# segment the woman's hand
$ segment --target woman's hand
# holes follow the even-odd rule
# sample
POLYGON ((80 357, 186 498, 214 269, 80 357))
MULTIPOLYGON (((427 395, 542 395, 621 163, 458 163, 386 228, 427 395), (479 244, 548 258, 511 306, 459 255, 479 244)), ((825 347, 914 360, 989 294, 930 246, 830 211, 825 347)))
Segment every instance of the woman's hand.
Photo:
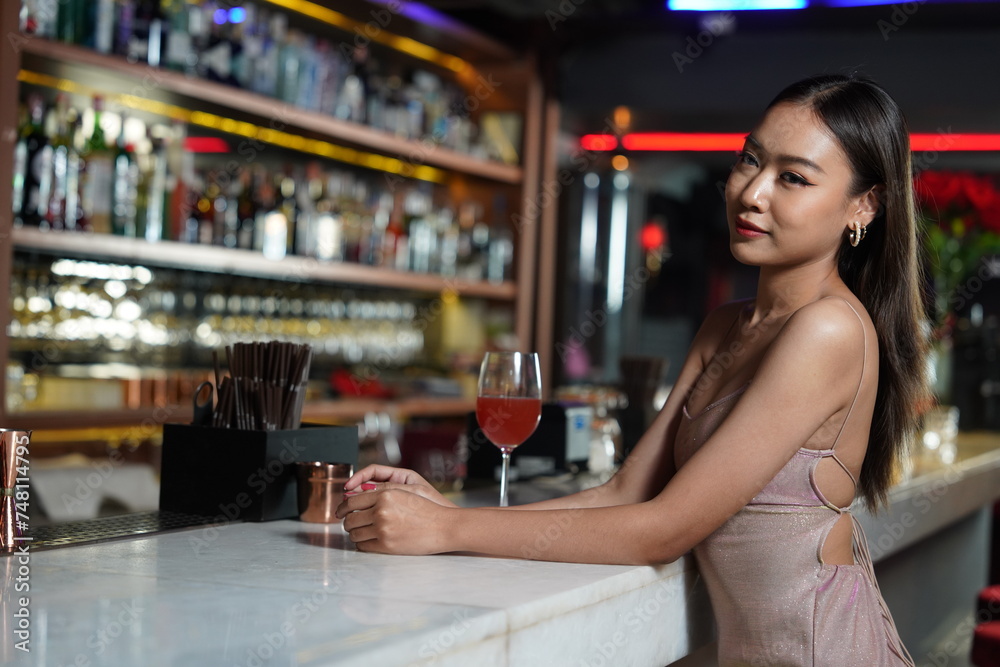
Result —
POLYGON ((411 493, 416 494, 439 505, 454 508, 458 506, 446 499, 420 475, 411 470, 379 465, 370 465, 356 473, 346 482, 344 488, 346 493, 351 493, 362 490, 360 485, 376 481, 378 490, 403 489, 411 493))
POLYGON ((454 510, 435 503, 416 493, 412 493, 407 490, 410 486, 369 491, 347 497, 337 510, 337 518, 343 518, 343 526, 359 550, 363 552, 420 555, 439 553, 451 550, 448 545, 446 532, 450 522, 446 515, 454 510))

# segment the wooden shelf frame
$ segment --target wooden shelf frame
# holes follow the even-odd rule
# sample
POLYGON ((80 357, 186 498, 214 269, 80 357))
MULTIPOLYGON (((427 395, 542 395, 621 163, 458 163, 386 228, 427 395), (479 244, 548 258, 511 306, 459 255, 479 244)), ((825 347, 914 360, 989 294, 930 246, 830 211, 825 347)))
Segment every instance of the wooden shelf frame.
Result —
POLYGON ((292 282, 308 281, 399 290, 432 294, 451 293, 463 296, 513 302, 518 292, 514 282, 493 283, 482 281, 469 281, 437 275, 394 270, 346 262, 322 262, 310 257, 288 256, 280 260, 270 260, 255 251, 169 241, 151 243, 144 240, 111 235, 67 232, 46 232, 33 228, 16 228, 11 231, 15 249, 42 252, 75 257, 89 257, 122 262, 282 280, 292 282))
MULTIPOLYGON (((12 413, 6 416, 5 428, 40 431, 38 442, 56 442, 84 438, 95 429, 114 429, 120 439, 144 439, 150 437, 150 430, 157 430, 164 423, 190 423, 193 409, 187 405, 166 405, 129 410, 91 412, 73 411, 47 411, 12 413)), ((388 413, 392 419, 403 420, 420 417, 462 417, 475 410, 475 400, 456 397, 409 397, 397 399, 350 398, 309 401, 303 408, 303 420, 311 423, 348 424, 360 421, 368 413, 388 413)))

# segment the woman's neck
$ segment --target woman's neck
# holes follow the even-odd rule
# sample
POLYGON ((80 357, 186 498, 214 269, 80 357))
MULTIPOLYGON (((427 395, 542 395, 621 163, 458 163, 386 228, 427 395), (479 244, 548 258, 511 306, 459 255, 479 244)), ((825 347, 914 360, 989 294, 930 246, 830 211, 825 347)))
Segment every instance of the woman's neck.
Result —
POLYGON ((803 306, 829 294, 834 286, 843 284, 835 264, 824 262, 791 268, 761 267, 758 279, 758 287, 749 324, 754 326, 760 323, 786 317, 803 306))

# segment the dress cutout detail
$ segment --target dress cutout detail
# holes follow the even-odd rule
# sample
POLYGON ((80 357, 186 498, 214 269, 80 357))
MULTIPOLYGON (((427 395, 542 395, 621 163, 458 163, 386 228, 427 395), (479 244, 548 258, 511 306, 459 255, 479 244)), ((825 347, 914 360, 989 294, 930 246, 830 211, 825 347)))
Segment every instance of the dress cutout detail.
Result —
MULTIPOLYGON (((864 364, 855 396, 833 444, 827 449, 800 448, 770 482, 748 504, 692 550, 706 583, 718 626, 719 667, 753 666, 770 667, 842 667, 849 664, 870 667, 911 667, 915 664, 902 643, 877 584, 864 532, 848 507, 838 507, 825 498, 814 479, 817 466, 823 458, 833 458, 856 484, 854 477, 834 452, 859 395, 864 377, 864 364), (854 565, 825 564, 822 560, 822 549, 828 533, 844 513, 851 515, 854 565)), ((685 403, 675 442, 675 464, 679 470, 725 419, 751 383, 747 383, 691 416, 685 403)), ((867 346, 867 335, 862 318, 846 300, 861 322, 867 346)))

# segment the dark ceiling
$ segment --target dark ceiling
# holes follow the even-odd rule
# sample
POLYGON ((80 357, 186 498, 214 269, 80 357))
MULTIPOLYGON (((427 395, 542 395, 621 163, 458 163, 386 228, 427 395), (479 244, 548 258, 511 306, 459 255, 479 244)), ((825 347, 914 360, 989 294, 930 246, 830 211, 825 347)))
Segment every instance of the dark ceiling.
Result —
POLYGON ((547 0, 539 3, 526 0, 427 0, 427 4, 515 47, 537 49, 548 64, 550 82, 564 106, 564 125, 573 132, 599 131, 607 114, 618 104, 632 107, 637 129, 744 130, 767 101, 788 82, 819 72, 861 70, 882 83, 904 108, 914 131, 937 132, 1000 131, 1000 2, 934 4, 918 2, 843 9, 813 8, 796 11, 735 12, 719 14, 668 11, 661 0, 547 0))

